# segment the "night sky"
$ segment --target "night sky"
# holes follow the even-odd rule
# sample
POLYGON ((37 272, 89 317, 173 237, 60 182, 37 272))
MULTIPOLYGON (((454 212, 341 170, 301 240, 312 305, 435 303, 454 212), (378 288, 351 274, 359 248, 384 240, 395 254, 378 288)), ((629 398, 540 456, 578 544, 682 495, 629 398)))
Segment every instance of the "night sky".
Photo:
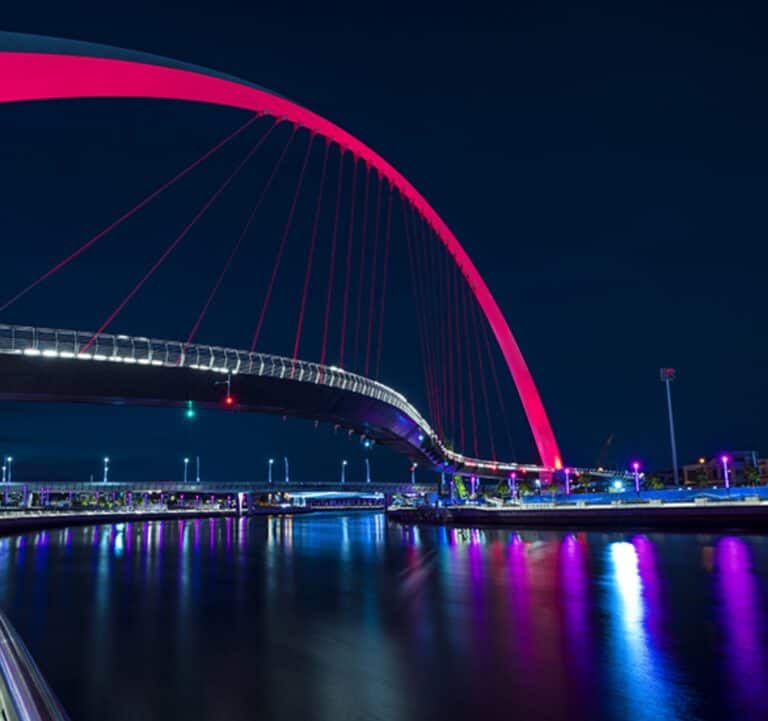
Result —
MULTIPOLYGON (((657 369, 668 364, 679 371, 673 387, 681 462, 727 449, 768 449, 763 415, 768 395, 768 346, 763 327, 768 149, 765 18, 735 4, 630 10, 533 4, 493 16, 454 12, 341 11, 218 2, 207 9, 165 3, 4 9, 2 29, 92 41, 168 56, 242 77, 291 98, 339 124, 373 147, 413 182, 452 228, 495 293, 534 374, 567 464, 591 466, 611 433, 615 439, 602 462, 622 467, 637 456, 650 468, 670 465, 665 400, 657 369)), ((3 298, 10 296, 248 118, 240 111, 178 103, 113 100, 26 104, 0 107, 0 230, 2 234, 3 298)), ((205 477, 220 480, 262 478, 268 457, 290 456, 293 478, 335 478, 341 457, 362 477, 360 444, 309 422, 226 413, 205 413, 189 424, 177 410, 8 404, 0 405, 0 452, 17 457, 17 478, 81 478, 100 473, 99 458, 110 454, 116 479, 178 478, 183 455, 202 455, 205 477)), ((0 322, 89 329, 97 326, 259 136, 256 128, 165 197, 1 315, 0 322)), ((277 143, 252 165, 109 330, 183 339, 254 201, 254 181, 281 149, 277 143)), ((251 241, 200 331, 200 341, 247 348, 305 142, 293 146, 255 243, 251 241)), ((385 331, 382 380, 400 389, 426 411, 406 256, 401 242, 395 258, 385 331)), ((285 265, 265 328, 263 350, 290 355, 321 155, 313 154, 285 265)), ((515 446, 499 441, 500 450, 520 460, 537 460, 510 379, 503 380, 515 446)), ((317 357, 322 283, 311 293, 305 356, 317 357)), ((378 478, 404 478, 407 461, 377 449, 372 464, 378 478)))

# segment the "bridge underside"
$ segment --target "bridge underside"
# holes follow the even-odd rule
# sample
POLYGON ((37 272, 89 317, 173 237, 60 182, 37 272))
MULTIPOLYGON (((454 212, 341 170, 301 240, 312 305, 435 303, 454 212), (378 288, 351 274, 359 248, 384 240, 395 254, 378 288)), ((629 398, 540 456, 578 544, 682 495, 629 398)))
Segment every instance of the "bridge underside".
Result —
POLYGON ((9 400, 63 402, 184 408, 190 400, 200 409, 218 409, 224 412, 242 411, 296 417, 330 423, 366 436, 380 445, 389 447, 423 466, 438 468, 440 454, 419 439, 420 429, 414 421, 388 403, 338 388, 286 379, 249 375, 232 375, 232 394, 235 399, 234 406, 223 408, 223 386, 214 384, 227 376, 221 374, 182 367, 163 367, 70 359, 1 355, 0 360, 0 399, 9 400))

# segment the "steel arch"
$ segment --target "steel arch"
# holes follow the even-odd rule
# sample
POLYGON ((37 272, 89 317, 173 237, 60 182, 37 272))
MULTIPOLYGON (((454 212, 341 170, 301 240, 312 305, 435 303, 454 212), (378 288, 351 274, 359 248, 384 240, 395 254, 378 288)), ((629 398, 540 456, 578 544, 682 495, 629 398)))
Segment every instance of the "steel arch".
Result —
POLYGON ((543 465, 552 468, 562 467, 559 449, 537 388, 517 342, 489 288, 452 231, 416 188, 396 169, 381 156, 348 132, 317 114, 287 99, 253 84, 203 68, 183 64, 172 60, 100 45, 18 34, 0 34, 0 103, 41 100, 106 97, 171 99, 233 107, 262 113, 288 121, 322 136, 348 151, 374 169, 404 196, 428 223, 451 255, 470 286, 492 329, 517 388, 543 465))

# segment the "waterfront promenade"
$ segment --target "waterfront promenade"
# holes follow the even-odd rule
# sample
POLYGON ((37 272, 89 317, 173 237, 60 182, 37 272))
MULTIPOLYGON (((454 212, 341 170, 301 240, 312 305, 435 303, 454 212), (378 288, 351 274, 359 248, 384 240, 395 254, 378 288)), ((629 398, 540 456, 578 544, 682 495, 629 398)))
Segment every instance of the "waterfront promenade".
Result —
POLYGON ((439 504, 397 502, 388 507, 386 515, 393 520, 405 523, 426 523, 460 525, 495 525, 512 527, 621 528, 641 529, 660 528, 675 530, 743 529, 753 531, 768 531, 768 498, 765 489, 748 489, 730 495, 724 492, 669 491, 647 496, 628 494, 598 494, 592 496, 526 497, 520 502, 467 502, 459 504, 439 504))

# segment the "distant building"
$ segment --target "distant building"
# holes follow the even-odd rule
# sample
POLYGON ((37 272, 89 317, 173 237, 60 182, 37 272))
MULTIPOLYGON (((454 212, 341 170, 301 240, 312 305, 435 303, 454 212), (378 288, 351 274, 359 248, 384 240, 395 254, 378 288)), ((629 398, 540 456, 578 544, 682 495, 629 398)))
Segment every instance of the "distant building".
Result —
POLYGON ((750 485, 756 481, 761 484, 768 484, 768 459, 759 457, 758 451, 750 450, 748 451, 729 451, 709 459, 702 457, 695 463, 687 464, 682 467, 682 478, 684 485, 696 486, 701 485, 724 486, 722 455, 728 456, 728 469, 731 485, 750 485), (750 468, 756 469, 758 473, 758 479, 748 477, 750 468))

